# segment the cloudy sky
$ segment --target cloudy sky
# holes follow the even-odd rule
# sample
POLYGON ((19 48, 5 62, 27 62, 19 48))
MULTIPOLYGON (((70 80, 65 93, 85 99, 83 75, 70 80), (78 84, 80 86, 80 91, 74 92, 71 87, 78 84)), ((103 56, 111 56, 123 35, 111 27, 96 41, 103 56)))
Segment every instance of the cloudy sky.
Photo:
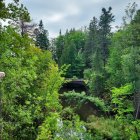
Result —
POLYGON ((122 23, 122 17, 125 13, 124 10, 128 4, 128 3, 132 3, 135 2, 138 4, 138 8, 140 8, 140 0, 21 0, 21 1, 28 9, 34 22, 40 22, 38 21, 42 19, 45 27, 49 32, 49 36, 52 37, 56 37, 58 34, 61 28, 63 33, 68 29, 75 27, 77 29, 88 25, 93 16, 97 17, 97 18, 101 15, 101 10, 103 7, 108 8, 110 5, 113 9, 112 11, 115 16, 115 23, 113 23, 113 27, 122 23))

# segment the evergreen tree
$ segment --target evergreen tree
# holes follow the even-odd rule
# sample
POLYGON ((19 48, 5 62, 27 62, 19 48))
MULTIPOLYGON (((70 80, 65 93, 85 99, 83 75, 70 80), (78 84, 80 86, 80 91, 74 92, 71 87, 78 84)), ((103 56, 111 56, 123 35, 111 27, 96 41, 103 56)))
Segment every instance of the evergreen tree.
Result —
POLYGON ((56 52, 56 48, 55 41, 56 43, 56 38, 52 38, 49 42, 49 50, 52 54, 53 60, 57 61, 58 63, 57 59, 58 61, 56 52))
POLYGON ((61 31, 60 29, 59 35, 56 39, 55 43, 56 47, 56 57, 58 65, 60 66, 60 61, 64 47, 64 37, 61 33, 61 31))
POLYGON ((74 75, 76 70, 74 66, 75 66, 76 52, 76 47, 74 43, 75 42, 72 42, 68 43, 65 47, 65 48, 61 58, 61 65, 66 64, 70 65, 70 66, 67 73, 66 77, 70 78, 74 76, 77 76, 75 75, 74 75))
POLYGON ((98 23, 97 18, 93 17, 93 21, 92 19, 89 25, 89 29, 86 41, 84 50, 85 58, 86 67, 90 67, 91 69, 92 65, 92 55, 95 53, 98 41, 98 23))
POLYGON ((36 45, 42 49, 47 50, 49 46, 48 32, 48 31, 44 29, 43 21, 41 20, 39 24, 39 28, 35 30, 36 36, 36 45))
POLYGON ((84 56, 82 51, 79 51, 76 56, 74 66, 75 74, 73 74, 79 78, 83 77, 83 73, 85 66, 84 60, 84 56))
POLYGON ((90 67, 88 66, 91 70, 88 72, 92 75, 89 78, 89 84, 90 90, 92 95, 96 96, 100 96, 103 97, 103 96, 106 91, 105 85, 106 85, 107 74, 105 69, 105 65, 107 61, 109 51, 108 48, 110 43, 111 31, 111 22, 114 21, 114 17, 111 12, 112 7, 109 7, 108 12, 104 7, 102 10, 102 15, 101 13, 99 24, 97 24, 97 19, 95 18, 94 17, 89 26, 89 33, 88 38, 89 38, 87 42, 88 42, 88 48, 86 48, 88 52, 85 59, 87 58, 90 60, 88 60, 91 66, 90 67), (89 58, 88 56, 89 54, 89 58))
POLYGON ((112 8, 110 6, 108 10, 107 11, 104 7, 102 10, 102 13, 100 17, 99 27, 100 29, 100 45, 102 53, 102 58, 104 63, 104 67, 105 67, 107 60, 109 52, 110 39, 111 33, 111 24, 114 20, 114 17, 111 12, 112 8))

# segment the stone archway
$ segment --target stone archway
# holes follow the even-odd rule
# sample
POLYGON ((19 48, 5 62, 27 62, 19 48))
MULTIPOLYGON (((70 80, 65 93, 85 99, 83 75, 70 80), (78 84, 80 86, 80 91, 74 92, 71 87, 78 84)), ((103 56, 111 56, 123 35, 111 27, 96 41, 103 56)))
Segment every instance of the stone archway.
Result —
POLYGON ((84 80, 82 79, 79 79, 75 80, 69 80, 68 82, 64 83, 60 89, 59 93, 65 93, 63 92, 73 91, 74 90, 76 92, 82 92, 83 91, 87 93, 88 92, 88 88, 84 80))

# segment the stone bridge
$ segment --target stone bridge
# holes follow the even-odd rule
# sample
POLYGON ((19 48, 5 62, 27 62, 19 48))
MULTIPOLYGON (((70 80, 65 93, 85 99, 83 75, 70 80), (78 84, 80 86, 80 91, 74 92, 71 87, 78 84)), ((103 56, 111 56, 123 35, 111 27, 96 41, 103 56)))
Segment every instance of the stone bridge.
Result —
POLYGON ((76 92, 82 92, 83 91, 87 93, 88 91, 88 87, 83 79, 75 79, 77 80, 73 79, 75 80, 71 79, 66 79, 66 81, 62 86, 60 89, 60 93, 66 92, 74 90, 76 92))

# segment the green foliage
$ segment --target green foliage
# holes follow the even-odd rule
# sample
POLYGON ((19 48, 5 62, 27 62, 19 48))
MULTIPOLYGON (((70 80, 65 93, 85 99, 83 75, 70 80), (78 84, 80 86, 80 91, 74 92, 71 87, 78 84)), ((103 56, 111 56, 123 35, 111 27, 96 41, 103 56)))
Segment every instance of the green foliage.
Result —
POLYGON ((88 30, 88 34, 86 38, 86 42, 84 48, 84 54, 86 67, 91 68, 92 66, 92 55, 96 52, 98 45, 99 35, 99 31, 98 22, 96 18, 94 16, 93 18, 90 22, 88 30))
POLYGON ((91 69, 87 70, 85 70, 84 75, 86 76, 83 76, 87 79, 88 79, 87 85, 88 85, 91 97, 92 96, 101 96, 104 91, 105 84, 104 83, 105 79, 103 74, 98 71, 97 72, 91 69))
POLYGON ((95 137, 92 139, 98 140, 96 139, 101 140, 105 139, 120 140, 125 139, 125 137, 123 131, 121 129, 120 123, 112 118, 97 117, 93 115, 91 115, 91 117, 90 115, 86 124, 86 127, 91 130, 91 132, 94 136, 95 137))
POLYGON ((85 65, 84 63, 84 59, 83 52, 85 41, 85 33, 83 31, 79 30, 76 31, 75 29, 71 30, 64 35, 61 35, 61 31, 59 37, 57 38, 55 43, 56 47, 56 51, 57 61, 60 67, 61 66, 65 64, 69 65, 70 63, 70 66, 67 72, 66 77, 68 78, 72 78, 70 77, 76 76, 80 78, 83 77, 83 70, 85 65))
POLYGON ((54 136, 54 134, 56 131, 57 129, 58 131, 58 123, 59 115, 56 113, 51 113, 50 115, 46 117, 45 121, 43 123, 39 128, 39 133, 37 137, 37 140, 52 140, 54 136))
POLYGON ((112 103, 116 104, 115 105, 113 110, 116 112, 116 121, 117 119, 119 124, 120 123, 121 128, 124 134, 122 135, 126 138, 129 139, 133 139, 138 140, 140 137, 139 129, 140 123, 139 125, 139 120, 135 120, 133 116, 134 108, 133 102, 131 96, 132 98, 132 94, 134 89, 132 85, 133 84, 126 84, 126 85, 119 88, 114 88, 112 91, 112 103))
POLYGON ((60 32, 59 37, 56 38, 54 43, 56 47, 56 60, 59 66, 61 65, 61 61, 60 63, 61 56, 64 48, 65 42, 64 44, 65 39, 64 41, 65 37, 64 35, 61 35, 61 29, 60 32))
POLYGON ((106 108, 105 104, 103 100, 98 98, 99 97, 87 96, 84 92, 80 93, 76 93, 75 91, 72 91, 68 92, 63 94, 63 95, 66 99, 66 100, 70 101, 74 101, 78 104, 80 105, 85 103, 90 102, 96 106, 97 107, 101 109, 99 110, 106 111, 107 111, 107 106, 106 108))
POLYGON ((123 136, 128 138, 130 139, 134 139, 138 140, 140 137, 139 129, 140 129, 139 121, 138 120, 134 120, 133 114, 134 110, 134 106, 131 98, 132 96, 132 95, 134 88, 132 85, 133 84, 126 84, 126 85, 119 88, 114 88, 112 91, 112 103, 116 104, 115 105, 113 110, 116 112, 116 121, 117 119, 119 124, 120 122, 120 126, 124 134, 123 135, 123 136), (137 121, 137 125, 136 123, 137 121))
POLYGON ((61 33, 57 38, 52 41, 52 47, 49 48, 49 43, 47 31, 44 28, 42 21, 40 21, 39 28, 35 30, 36 32, 36 44, 39 48, 35 46, 33 41, 25 34, 24 29, 25 22, 30 22, 30 17, 27 9, 17 0, 13 0, 10 4, 6 5, 4 0, 0 1, 0 19, 11 19, 16 27, 17 28, 5 27, 0 26, 0 69, 6 73, 6 77, 0 81, 0 139, 7 140, 19 140, 17 139, 28 140, 34 139, 41 140, 89 140, 93 139, 97 140, 108 139, 129 139, 140 140, 140 121, 138 120, 140 113, 140 103, 139 99, 140 87, 140 17, 140 10, 136 10, 136 3, 129 5, 125 11, 126 13, 125 22, 124 26, 114 33, 111 33, 111 24, 114 20, 114 16, 111 12, 112 8, 111 7, 107 10, 103 7, 99 22, 95 17, 90 22, 88 30, 78 30, 72 29, 63 35, 61 33), (101 111, 115 116, 115 118, 108 118, 92 116, 89 119, 86 126, 74 112, 71 108, 65 108, 62 111, 62 106, 60 105, 58 91, 64 81, 63 76, 70 78, 83 78, 83 73, 89 87, 89 92, 87 96, 84 92, 80 93, 77 93, 73 91, 61 95, 64 99, 75 107, 79 107, 84 104, 89 103, 96 107, 101 111), (53 52, 53 56, 60 68, 59 70, 57 65, 52 58, 52 54, 48 51, 49 49, 53 52), (105 102, 110 105, 111 110, 109 110, 105 102), (88 132, 88 128, 92 131, 93 136, 88 132), (17 32, 21 31, 22 36, 17 33, 17 32))
POLYGON ((131 123, 128 123, 126 120, 125 124, 118 120, 114 120, 114 118, 107 118, 101 117, 97 117, 93 115, 91 117, 90 115, 86 124, 86 127, 91 130, 92 135, 94 135, 95 140, 98 139, 100 140, 105 139, 119 140, 130 139, 138 140, 139 138, 139 120, 135 121, 131 123), (137 129, 137 134, 136 132, 137 129))
POLYGON ((6 6, 3 0, 1 0, 0 3, 0 18, 2 19, 6 17, 7 17, 8 12, 6 8, 6 6))
POLYGON ((115 88, 111 90, 112 94, 112 103, 116 104, 115 105, 114 110, 115 111, 117 112, 116 117, 116 119, 124 119, 131 116, 134 111, 133 103, 130 99, 130 97, 133 92, 133 88, 132 84, 128 84, 119 88, 115 88))
MULTIPOLYGON (((12 26, 16 28, 14 29, 18 31, 16 32, 21 32, 21 34, 22 36, 28 33, 29 35, 29 29, 30 31, 30 35, 31 33, 31 29, 35 26, 32 24, 31 26, 31 20, 30 15, 26 7, 17 0, 9 1, 11 2, 7 4, 6 5, 4 1, 3 3, 3 0, 0 3, 2 9, 1 10, 0 19, 4 20, 2 21, 9 20, 8 24, 12 25, 12 26), (29 24, 30 22, 30 26, 29 24)), ((1 25, 1 21, 0 23, 1 25)))
MULTIPOLYGON (((139 92, 139 83, 140 79, 139 74, 138 74, 140 70, 139 59, 140 58, 139 53, 139 27, 140 27, 138 22, 139 18, 139 12, 136 12, 136 13, 135 17, 134 15, 130 13, 131 9, 127 9, 130 11, 126 11, 126 12, 131 15, 128 15, 131 21, 131 23, 126 25, 120 30, 116 33, 114 35, 112 39, 112 47, 110 50, 110 55, 108 60, 108 64, 106 67, 107 72, 109 73, 109 77, 107 81, 108 88, 115 87, 117 87, 111 90, 112 92, 112 103, 114 103, 114 105, 113 110, 114 110, 116 114, 116 118, 119 122, 123 132, 126 139, 136 139, 136 140, 140 138, 139 129, 139 122, 137 126, 136 124, 139 110, 138 104, 140 103, 133 99, 139 92), (132 83, 130 84, 125 84, 127 83, 132 83), (136 104, 135 106, 133 105, 136 104), (136 116, 135 118, 133 117, 136 116)), ((135 12, 135 8, 133 7, 134 5, 132 7, 134 11, 132 12, 135 12)))
POLYGON ((30 16, 28 11, 26 7, 22 4, 20 4, 18 0, 14 0, 7 4, 5 4, 4 0, 3 0, 1 1, 0 2, 0 18, 3 19, 10 19, 14 21, 18 20, 29 21, 30 21, 30 16))
POLYGON ((111 34, 111 22, 115 21, 114 20, 114 17, 112 13, 111 12, 112 8, 110 6, 108 10, 108 12, 104 7, 102 10, 102 14, 101 14, 99 22, 97 20, 94 16, 93 20, 90 22, 89 29, 85 50, 85 54, 86 58, 85 57, 86 63, 86 65, 92 70, 89 70, 90 76, 88 78, 88 83, 90 90, 91 94, 94 96, 98 96, 102 97, 106 95, 103 94, 106 92, 106 82, 108 75, 107 75, 105 67, 107 63, 107 61, 109 54, 109 49, 111 34))
POLYGON ((124 45, 122 41, 124 38, 124 33, 125 32, 121 31, 116 33, 113 35, 112 41, 112 45, 110 49, 110 55, 108 59, 108 63, 106 67, 106 71, 108 72, 109 76, 109 78, 107 80, 107 85, 109 88, 114 87, 112 86, 118 87, 125 83, 126 82, 124 77, 124 73, 122 69, 122 63, 121 65, 122 58, 121 58, 123 51, 122 51, 124 47, 124 45))
MULTIPOLYGON (((138 43, 139 41, 139 25, 136 20, 135 23, 133 19, 132 24, 128 25, 122 30, 121 30, 114 34, 113 38, 112 39, 112 45, 110 51, 110 56, 108 60, 108 65, 107 63, 106 69, 109 75, 110 75, 107 81, 108 85, 109 88, 114 86, 116 87, 120 87, 120 86, 125 84, 126 83, 130 83, 132 82, 135 88, 135 91, 139 92, 139 87, 138 85, 140 77, 138 73, 139 73, 140 69, 139 60, 140 56, 139 55, 139 46, 140 44, 138 43)), ((138 17, 138 13, 137 15, 133 18, 138 17)))
POLYGON ((38 48, 34 46, 33 42, 26 36, 22 37, 12 29, 9 27, 2 30, 0 36, 1 34, 0 43, 0 66, 2 70, 6 73, 6 77, 2 80, 0 91, 1 89, 1 98, 2 114, 1 112, 2 130, 1 136, 3 140, 12 139, 36 139, 38 131, 38 126, 40 126, 44 120, 49 119, 49 114, 55 112, 59 112, 61 109, 61 105, 59 104, 58 91, 64 79, 61 76, 62 72, 58 70, 58 67, 52 59, 51 53, 48 51, 42 51, 38 48))

